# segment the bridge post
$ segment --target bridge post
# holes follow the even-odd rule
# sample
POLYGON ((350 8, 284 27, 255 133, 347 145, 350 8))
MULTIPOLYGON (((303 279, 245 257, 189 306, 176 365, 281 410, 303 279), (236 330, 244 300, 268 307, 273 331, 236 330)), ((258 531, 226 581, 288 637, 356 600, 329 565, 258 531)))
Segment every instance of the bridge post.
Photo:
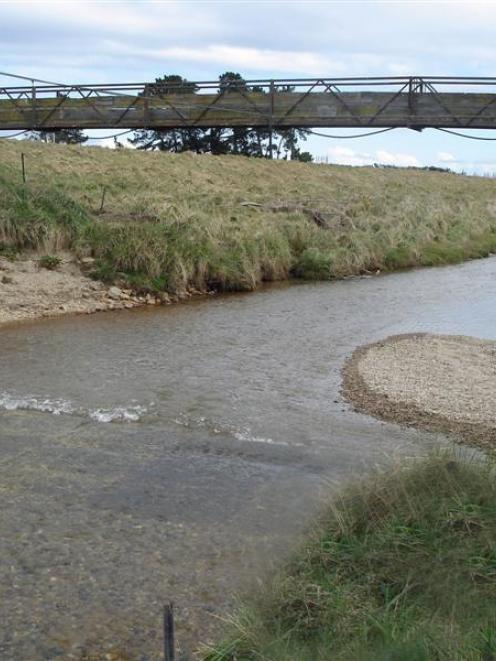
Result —
POLYGON ((37 111, 36 96, 36 92, 35 79, 30 82, 32 83, 31 92, 32 114, 32 125, 33 127, 37 127, 38 122, 37 121, 37 111))
POLYGON ((270 104, 269 127, 269 158, 272 159, 273 157, 273 125, 274 103, 274 95, 275 89, 273 79, 270 82, 270 104))

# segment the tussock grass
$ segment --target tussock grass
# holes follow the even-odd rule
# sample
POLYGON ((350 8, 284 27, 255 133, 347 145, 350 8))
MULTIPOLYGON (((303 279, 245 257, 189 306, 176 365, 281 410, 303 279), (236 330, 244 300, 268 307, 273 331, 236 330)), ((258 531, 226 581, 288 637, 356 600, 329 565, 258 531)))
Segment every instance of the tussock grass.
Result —
POLYGON ((290 563, 280 573, 267 590, 232 619, 230 637, 216 648, 205 653, 206 661, 390 660, 433 661, 489 660, 496 658, 496 479, 493 465, 440 455, 375 476, 342 492, 290 563))
POLYGON ((232 156, 220 157, 118 151, 95 148, 10 141, 0 141, 0 246, 6 249, 36 249, 47 253, 66 247, 81 255, 93 255, 97 260, 96 274, 109 280, 124 278, 146 286, 177 291, 188 287, 245 290, 254 289, 260 282, 291 277, 329 279, 369 271, 448 263, 486 255, 496 249, 496 197, 492 180, 443 173, 344 167, 273 161, 232 156), (302 210, 273 211, 241 205, 245 202, 317 209, 331 229, 320 229, 302 210), (26 154, 28 185, 21 185, 20 151, 26 154), (100 214, 104 187, 106 197, 100 214))

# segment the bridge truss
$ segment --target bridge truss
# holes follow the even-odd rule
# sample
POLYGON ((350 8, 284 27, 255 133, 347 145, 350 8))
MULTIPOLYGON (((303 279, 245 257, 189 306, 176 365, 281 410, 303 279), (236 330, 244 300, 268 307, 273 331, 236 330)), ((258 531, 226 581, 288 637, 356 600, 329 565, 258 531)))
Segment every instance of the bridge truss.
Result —
POLYGON ((262 127, 266 129, 332 127, 364 128, 403 127, 420 130, 426 127, 443 128, 496 129, 496 77, 400 77, 264 79, 233 82, 220 86, 219 81, 196 82, 193 89, 169 84, 163 88, 154 83, 136 83, 93 85, 65 85, 16 76, 21 84, 0 87, 0 130, 55 130, 67 128, 92 129, 158 129, 241 127, 262 127))

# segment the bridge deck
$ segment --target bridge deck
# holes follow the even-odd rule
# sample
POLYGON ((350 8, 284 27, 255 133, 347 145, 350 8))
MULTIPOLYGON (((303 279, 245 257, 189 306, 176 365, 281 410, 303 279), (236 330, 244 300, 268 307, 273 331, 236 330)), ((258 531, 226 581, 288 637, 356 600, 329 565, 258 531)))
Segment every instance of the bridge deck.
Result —
POLYGON ((489 84, 476 79, 478 88, 483 84, 489 91, 465 91, 472 84, 465 79, 448 79, 459 83, 440 83, 446 85, 463 84, 463 91, 438 91, 432 80, 411 78, 407 79, 380 79, 387 82, 378 83, 370 78, 370 89, 361 89, 367 82, 336 82, 320 80, 294 86, 295 91, 279 91, 281 81, 247 81, 249 86, 256 82, 261 91, 247 91, 247 87, 232 85, 223 90, 213 89, 214 83, 198 84, 198 93, 166 93, 162 96, 145 95, 146 85, 77 86, 43 86, 0 88, 0 130, 80 128, 80 129, 147 128, 165 129, 191 127, 345 127, 399 127, 496 128, 496 79, 485 79, 489 84), (394 88, 387 91, 377 89, 378 84, 394 88))

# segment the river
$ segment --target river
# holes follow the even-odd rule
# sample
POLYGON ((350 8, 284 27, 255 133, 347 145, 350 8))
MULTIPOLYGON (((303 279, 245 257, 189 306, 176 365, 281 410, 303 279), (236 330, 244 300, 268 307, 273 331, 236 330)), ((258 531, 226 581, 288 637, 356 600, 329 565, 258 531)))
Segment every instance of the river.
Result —
POLYGON ((2 498, 0 552, 1 659, 81 658, 86 653, 128 654, 131 659, 157 659, 161 649, 161 605, 170 600, 175 601, 179 643, 185 651, 217 634, 220 616, 228 612, 238 591, 257 590, 273 566, 282 560, 335 486, 351 475, 395 457, 418 453, 444 440, 440 436, 404 429, 353 412, 339 395, 342 362, 356 347, 397 333, 423 331, 496 338, 496 258, 455 266, 326 283, 273 286, 251 294, 214 296, 175 306, 52 319, 7 326, 0 330, 0 467, 2 498))

